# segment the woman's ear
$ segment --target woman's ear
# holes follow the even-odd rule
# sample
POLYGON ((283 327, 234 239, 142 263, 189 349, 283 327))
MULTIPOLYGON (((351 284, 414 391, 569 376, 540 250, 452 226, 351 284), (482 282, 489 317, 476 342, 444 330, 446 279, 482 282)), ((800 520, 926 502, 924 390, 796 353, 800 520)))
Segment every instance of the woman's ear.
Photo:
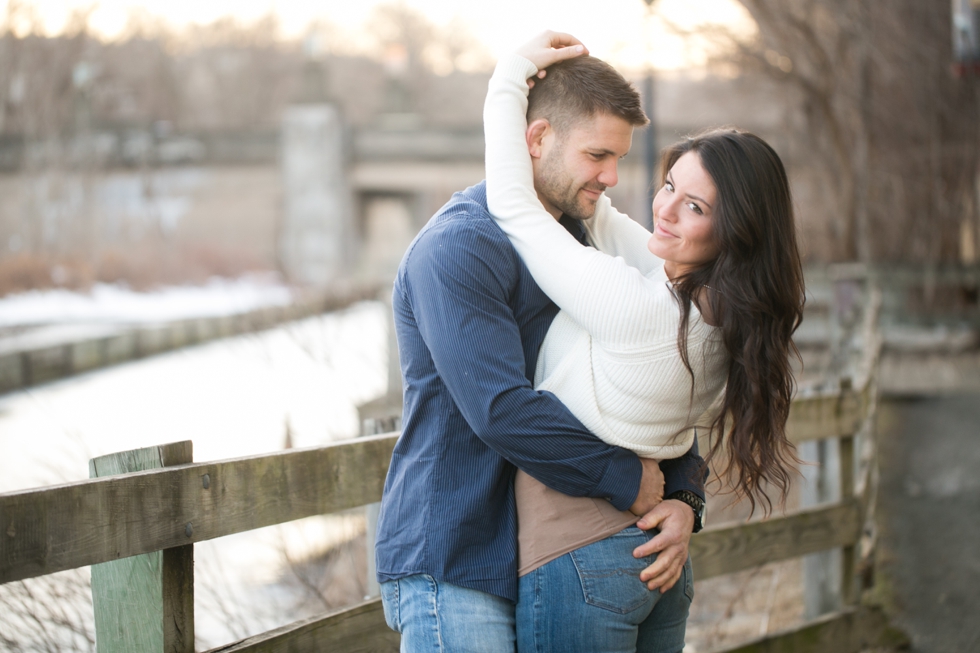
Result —
POLYGON ((529 153, 532 158, 541 158, 545 145, 546 140, 550 138, 553 133, 552 128, 548 120, 542 118, 535 120, 529 124, 526 130, 526 140, 529 153))

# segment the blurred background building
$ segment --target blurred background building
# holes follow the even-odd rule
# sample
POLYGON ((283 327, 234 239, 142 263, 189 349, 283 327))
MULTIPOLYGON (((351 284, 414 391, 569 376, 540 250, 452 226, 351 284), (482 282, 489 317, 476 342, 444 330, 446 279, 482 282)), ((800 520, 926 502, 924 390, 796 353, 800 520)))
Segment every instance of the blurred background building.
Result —
MULTIPOLYGON (((225 17, 210 23, 177 25, 136 10, 111 38, 93 28, 95 5, 76 10, 54 34, 31 3, 7 2, 0 33, 0 293, 46 286, 85 287, 95 281, 122 281, 133 287, 200 281, 212 275, 232 276, 256 269, 281 271, 289 281, 319 285, 344 276, 390 276, 406 243, 452 192, 482 179, 481 101, 494 58, 465 23, 436 24, 421 5, 378 5, 364 23, 372 42, 353 52, 330 23, 319 22, 290 37, 274 12, 251 21, 225 17)), ((749 0, 737 6, 740 20, 693 23, 667 1, 662 13, 644 17, 651 41, 665 34, 695 55, 658 73, 655 110, 658 147, 707 126, 731 125, 758 132, 777 148, 790 170, 808 262, 971 262, 977 255, 976 11, 968 0, 958 0, 936 12, 910 0, 894 3, 887 12, 840 0, 783 3, 749 0)), ((648 186, 640 147, 624 164, 623 182, 610 192, 617 204, 638 218, 644 215, 648 186)), ((625 56, 622 42, 600 51, 642 87, 648 65, 625 56)))

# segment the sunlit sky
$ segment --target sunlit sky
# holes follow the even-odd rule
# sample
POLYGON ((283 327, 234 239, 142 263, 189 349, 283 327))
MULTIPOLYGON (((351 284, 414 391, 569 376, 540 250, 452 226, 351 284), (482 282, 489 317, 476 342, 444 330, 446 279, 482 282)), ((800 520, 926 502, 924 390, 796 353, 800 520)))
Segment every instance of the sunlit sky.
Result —
MULTIPOLYGON (((62 30, 71 10, 94 6, 89 23, 95 31, 110 38, 119 34, 133 11, 140 11, 162 18, 176 29, 191 24, 205 24, 229 15, 247 24, 271 13, 279 18, 284 38, 301 36, 312 21, 323 21, 339 27, 351 45, 366 40, 364 26, 376 6, 384 4, 400 4, 419 11, 437 25, 459 22, 496 57, 513 49, 544 29, 567 31, 582 39, 595 55, 627 68, 639 68, 650 62, 659 69, 674 69, 698 64, 704 58, 697 46, 687 45, 666 30, 656 18, 647 20, 647 5, 641 0, 494 0, 301 0, 103 0, 99 2, 72 0, 20 0, 19 5, 32 8, 50 35, 62 30)), ((658 0, 656 9, 675 23, 686 25, 709 20, 744 27, 747 23, 744 10, 733 0, 658 0)), ((2 0, 0 6, 7 8, 9 0, 2 0)))

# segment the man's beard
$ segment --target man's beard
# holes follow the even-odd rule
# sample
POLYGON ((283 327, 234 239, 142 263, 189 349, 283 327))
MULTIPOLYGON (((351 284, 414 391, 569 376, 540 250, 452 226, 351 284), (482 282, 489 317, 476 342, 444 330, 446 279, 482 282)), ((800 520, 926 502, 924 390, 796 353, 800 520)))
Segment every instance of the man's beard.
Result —
POLYGON ((564 215, 577 220, 585 220, 594 216, 596 203, 579 194, 582 187, 601 192, 605 190, 605 186, 597 184, 578 185, 568 174, 564 167, 563 144, 559 142, 542 162, 536 186, 536 190, 553 206, 562 211, 564 215))

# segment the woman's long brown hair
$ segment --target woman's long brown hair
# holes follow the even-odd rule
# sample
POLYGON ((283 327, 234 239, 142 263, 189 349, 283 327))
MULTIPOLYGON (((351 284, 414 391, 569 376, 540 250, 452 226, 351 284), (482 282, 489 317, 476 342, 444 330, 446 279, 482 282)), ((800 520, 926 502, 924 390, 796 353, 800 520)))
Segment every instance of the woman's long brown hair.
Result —
POLYGON ((729 482, 736 499, 748 498, 754 513, 757 500, 768 514, 773 506, 766 489, 777 489, 781 503, 787 496, 794 463, 798 462, 785 430, 795 385, 789 355, 799 356, 791 337, 801 321, 804 302, 804 283, 788 179, 779 156, 766 142, 753 134, 732 130, 713 130, 675 144, 664 151, 661 163, 661 183, 680 156, 693 151, 716 185, 716 198, 712 213, 713 235, 721 252, 714 261, 673 281, 680 301, 682 317, 677 340, 685 365, 694 376, 688 357, 687 336, 691 305, 694 301, 721 331, 722 340, 731 358, 721 411, 713 423, 707 464, 724 448, 728 460, 718 475, 729 482))

